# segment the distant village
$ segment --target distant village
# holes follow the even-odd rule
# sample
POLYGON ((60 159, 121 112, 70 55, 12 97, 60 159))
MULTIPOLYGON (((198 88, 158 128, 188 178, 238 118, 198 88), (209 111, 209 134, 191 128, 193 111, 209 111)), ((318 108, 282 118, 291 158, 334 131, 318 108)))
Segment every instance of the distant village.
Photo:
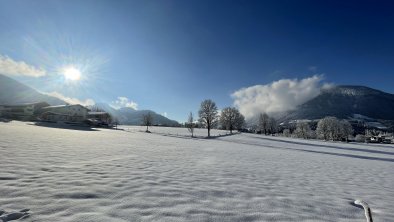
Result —
POLYGON ((93 126, 100 127, 112 127, 115 123, 115 122, 109 113, 103 111, 97 110, 91 110, 83 105, 77 104, 73 104, 52 106, 45 102, 39 102, 35 103, 31 103, 14 105, 0 105, 0 115, 2 118, 19 120, 24 121, 35 121, 58 122, 62 122, 67 123, 93 126))

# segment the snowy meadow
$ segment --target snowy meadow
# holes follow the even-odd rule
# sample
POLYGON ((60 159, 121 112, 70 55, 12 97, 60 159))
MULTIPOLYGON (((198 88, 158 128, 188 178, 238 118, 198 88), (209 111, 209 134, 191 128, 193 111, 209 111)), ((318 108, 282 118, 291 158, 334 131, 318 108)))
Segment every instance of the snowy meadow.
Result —
POLYGON ((144 133, 145 127, 122 126, 120 130, 79 128, 67 129, 50 126, 38 126, 31 123, 13 121, 9 123, 0 123, 0 208, 9 214, 28 208, 30 214, 20 221, 82 221, 86 222, 113 221, 342 221, 365 221, 364 211, 351 204, 355 199, 364 199, 373 209, 374 221, 394 221, 394 145, 376 145, 314 141, 249 134, 226 135, 226 131, 212 131, 213 139, 205 139, 206 130, 196 129, 197 138, 191 138, 188 129, 151 127, 151 133, 144 133))

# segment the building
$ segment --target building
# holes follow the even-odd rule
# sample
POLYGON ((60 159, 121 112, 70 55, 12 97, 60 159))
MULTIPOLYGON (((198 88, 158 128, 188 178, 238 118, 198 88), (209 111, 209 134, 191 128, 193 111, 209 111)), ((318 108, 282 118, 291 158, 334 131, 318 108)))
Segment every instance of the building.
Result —
POLYGON ((40 115, 40 119, 44 121, 59 122, 83 122, 87 120, 89 109, 81 105, 77 104, 75 105, 65 105, 51 106, 45 107, 40 110, 41 111, 40 115))
POLYGON ((393 139, 392 137, 380 136, 380 135, 378 136, 367 136, 366 138, 366 142, 369 143, 385 143, 389 144, 392 143, 393 139))
POLYGON ((0 105, 0 116, 4 117, 5 118, 21 120, 35 120, 40 111, 43 107, 45 107, 49 106, 49 104, 45 102, 38 102, 36 103, 31 103, 12 105, 0 105))
POLYGON ((88 119, 91 125, 98 126, 111 126, 112 122, 112 119, 110 114, 106 112, 96 111, 98 112, 88 112, 88 119))

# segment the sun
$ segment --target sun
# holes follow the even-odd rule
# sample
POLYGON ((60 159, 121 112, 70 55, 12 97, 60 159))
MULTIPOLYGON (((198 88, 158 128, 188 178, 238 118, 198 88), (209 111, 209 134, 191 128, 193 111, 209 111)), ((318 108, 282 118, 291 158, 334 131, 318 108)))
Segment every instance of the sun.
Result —
POLYGON ((76 81, 80 79, 81 78, 81 74, 80 70, 76 69, 78 68, 72 67, 67 67, 69 68, 65 68, 63 72, 64 77, 68 80, 76 81))

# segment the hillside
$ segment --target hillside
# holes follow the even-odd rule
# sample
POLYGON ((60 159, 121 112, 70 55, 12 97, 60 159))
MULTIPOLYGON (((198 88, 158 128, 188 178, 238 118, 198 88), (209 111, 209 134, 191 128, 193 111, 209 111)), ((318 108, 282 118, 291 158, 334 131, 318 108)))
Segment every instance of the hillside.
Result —
POLYGON ((326 116, 334 116, 338 118, 345 119, 352 117, 355 115, 360 115, 379 120, 394 120, 394 95, 364 86, 337 86, 323 91, 320 95, 297 107, 297 109, 286 113, 279 119, 282 121, 287 121, 301 119, 320 119, 326 116))
POLYGON ((0 74, 0 104, 14 105, 23 103, 46 102, 52 105, 60 105, 67 103, 57 98, 40 93, 34 89, 11 78, 4 75, 0 74))
POLYGON ((140 125, 142 124, 143 116, 150 112, 152 114, 153 118, 153 125, 174 126, 179 126, 178 122, 174 120, 171 120, 151 110, 136 110, 132 108, 126 107, 118 109, 115 109, 107 104, 103 103, 101 103, 94 105, 97 107, 111 114, 117 118, 121 124, 130 125, 140 125))

